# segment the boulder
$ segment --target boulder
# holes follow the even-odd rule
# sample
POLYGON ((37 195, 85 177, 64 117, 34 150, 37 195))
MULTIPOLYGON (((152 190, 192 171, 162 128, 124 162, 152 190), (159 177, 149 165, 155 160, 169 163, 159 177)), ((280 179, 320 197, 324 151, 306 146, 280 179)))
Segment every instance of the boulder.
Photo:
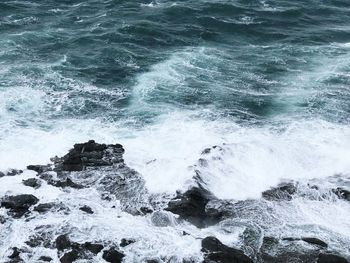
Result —
POLYGON ((14 196, 7 196, 2 199, 1 203, 1 207, 4 207, 8 209, 13 216, 15 218, 19 218, 21 217, 28 212, 29 208, 34 205, 39 201, 39 199, 32 195, 24 194, 20 195, 14 196))
POLYGON ((180 218, 184 219, 188 221, 196 226, 201 228, 210 225, 214 224, 221 220, 222 214, 220 213, 215 213, 206 211, 206 206, 211 200, 216 198, 207 190, 200 186, 194 187, 182 194, 178 194, 178 196, 169 202, 168 207, 164 209, 180 216, 180 218))
POLYGON ((136 240, 132 239, 127 239, 123 238, 122 240, 121 238, 120 247, 125 247, 136 242, 136 240))
POLYGON ((47 256, 42 256, 38 259, 44 262, 51 262, 53 259, 51 257, 47 256))
POLYGON ((253 261, 240 250, 233 248, 227 246, 221 243, 217 238, 210 236, 211 237, 207 237, 202 240, 202 251, 204 254, 204 263, 209 263, 213 262, 222 263, 253 263, 253 261))
POLYGON ((78 209, 84 212, 89 214, 93 214, 94 213, 92 209, 90 209, 92 208, 86 205, 83 206, 78 209))
POLYGON ((332 192, 338 196, 338 198, 343 199, 347 201, 350 201, 350 191, 347 190, 339 187, 335 189, 332 189, 332 192))
POLYGON ((30 178, 22 181, 25 186, 28 186, 36 189, 40 188, 41 184, 41 181, 38 179, 34 178, 30 178))
POLYGON ((113 263, 121 263, 125 255, 114 248, 110 248, 109 250, 104 250, 102 258, 108 262, 113 263))

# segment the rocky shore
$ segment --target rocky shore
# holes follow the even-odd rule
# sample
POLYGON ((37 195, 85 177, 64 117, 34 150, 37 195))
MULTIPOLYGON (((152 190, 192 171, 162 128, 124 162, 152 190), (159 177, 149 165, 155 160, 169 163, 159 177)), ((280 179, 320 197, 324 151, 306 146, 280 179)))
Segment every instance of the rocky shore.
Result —
POLYGON ((22 262, 145 262, 149 263, 162 262, 203 262, 210 263, 279 262, 342 263, 349 262, 349 245, 347 237, 334 237, 325 229, 321 229, 314 226, 295 227, 292 222, 286 224, 279 215, 284 211, 292 213, 296 209, 294 200, 298 199, 318 205, 322 202, 340 202, 350 208, 350 192, 343 185, 324 187, 312 181, 306 183, 286 182, 263 192, 261 199, 240 201, 234 200, 221 200, 214 196, 206 186, 201 170, 213 157, 209 154, 221 148, 217 146, 203 150, 194 171, 193 183, 186 191, 178 191, 174 196, 150 193, 141 174, 129 167, 123 159, 124 149, 121 144, 107 145, 92 141, 76 144, 65 156, 52 158, 52 163, 45 165, 29 165, 25 171, 11 170, 0 172, 0 180, 11 180, 11 178, 21 178, 21 187, 1 192, 0 200, 1 262, 13 263, 22 262), (137 229, 148 232, 147 234, 180 241, 172 246, 182 246, 181 240, 195 245, 197 251, 191 256, 189 252, 184 256, 175 253, 166 255, 156 251, 162 244, 149 245, 150 239, 137 229), (234 236, 238 233, 237 239, 232 242, 224 236, 234 236), (343 243, 343 247, 336 246, 343 243))

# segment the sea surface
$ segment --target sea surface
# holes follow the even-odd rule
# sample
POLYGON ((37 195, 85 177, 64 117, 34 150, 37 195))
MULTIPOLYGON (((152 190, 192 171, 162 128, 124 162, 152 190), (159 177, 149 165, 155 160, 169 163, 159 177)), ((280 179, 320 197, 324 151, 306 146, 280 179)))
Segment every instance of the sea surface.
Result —
MULTIPOLYGON (((135 0, 37 0, 7 1, 0 1, 0 172, 12 168, 23 169, 30 164, 47 164, 54 155, 62 156, 75 144, 92 139, 101 143, 120 143, 125 147, 125 162, 142 175, 150 192, 170 194, 186 189, 193 175, 193 168, 203 150, 214 145, 227 145, 227 150, 221 160, 208 168, 204 177, 207 188, 220 199, 243 200, 260 198, 262 192, 286 180, 304 181, 318 179, 321 185, 328 185, 337 174, 346 189, 350 186, 350 2, 346 0, 199 0, 159 1, 135 0)), ((334 243, 341 247, 350 246, 350 206, 343 201, 322 204, 319 208, 302 200, 296 205, 302 213, 298 220, 325 228, 340 238, 334 243)), ((190 240, 173 249, 167 245, 166 253, 175 254, 181 258, 192 254, 200 257, 199 246, 189 247, 190 240)), ((163 238, 153 238, 148 229, 149 239, 159 253, 168 237, 162 229, 163 238)), ((9 182, 0 187, 3 193, 11 192, 15 186, 9 182)))

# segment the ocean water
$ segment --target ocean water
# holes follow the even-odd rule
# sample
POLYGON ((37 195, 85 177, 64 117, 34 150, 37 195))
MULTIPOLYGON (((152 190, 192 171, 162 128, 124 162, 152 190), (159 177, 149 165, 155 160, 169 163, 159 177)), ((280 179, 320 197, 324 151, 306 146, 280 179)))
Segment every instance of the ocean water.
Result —
MULTIPOLYGON (((193 168, 204 149, 216 145, 225 145, 225 150, 220 159, 209 164, 202 174, 206 185, 218 198, 240 200, 260 198, 262 192, 285 180, 307 181, 316 179, 322 185, 332 184, 335 175, 345 182, 344 188, 350 186, 350 2, 346 0, 222 0, 138 1, 122 0, 18 1, 13 0, 0 2, 0 171, 10 168, 24 169, 28 164, 44 164, 50 162, 50 157, 63 155, 76 143, 93 139, 102 143, 121 143, 126 150, 125 161, 142 175, 150 192, 160 194, 173 194, 190 186, 193 175, 193 168)), ((136 234, 147 240, 127 253, 129 262, 137 262, 136 255, 153 255, 161 246, 166 248, 164 253, 181 257, 192 256, 198 261, 201 257, 199 243, 190 237, 179 239, 176 233, 176 227, 162 230, 149 226, 145 219, 124 215, 118 224, 111 227, 111 233, 136 234), (126 227, 131 220, 136 227, 133 231, 126 227)), ((330 232, 325 238, 334 242, 335 248, 350 244, 349 203, 324 201, 319 207, 302 198, 294 201, 295 218, 290 218, 288 209, 282 207, 275 213, 292 224, 313 224, 330 232)), ((92 223, 108 228, 107 222, 113 215, 93 193, 77 193, 76 198, 92 199, 90 205, 100 210, 104 216, 92 223)), ((183 226, 200 237, 213 232, 228 244, 236 237, 224 235, 215 227, 204 230, 183 226)), ((17 181, 2 181, 1 193, 15 192, 22 178, 17 181)), ((61 195, 50 187, 48 196, 43 191, 42 198, 54 199, 61 195)), ((26 227, 16 224, 12 242, 20 242, 17 235, 26 227)), ((78 227, 80 219, 73 214, 69 219, 78 227)), ((57 222, 57 218, 44 219, 57 222)))

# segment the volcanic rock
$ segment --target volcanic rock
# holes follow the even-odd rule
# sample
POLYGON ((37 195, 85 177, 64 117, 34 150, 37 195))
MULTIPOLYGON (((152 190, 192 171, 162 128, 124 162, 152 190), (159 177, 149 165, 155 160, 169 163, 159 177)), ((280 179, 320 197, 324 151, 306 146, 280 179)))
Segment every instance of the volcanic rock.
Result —
POLYGON ((23 216, 24 214, 28 212, 29 208, 34 205, 39 201, 39 199, 32 195, 24 194, 20 195, 14 196, 7 196, 2 199, 1 203, 1 207, 5 207, 5 208, 9 209, 14 218, 18 218, 23 216))

